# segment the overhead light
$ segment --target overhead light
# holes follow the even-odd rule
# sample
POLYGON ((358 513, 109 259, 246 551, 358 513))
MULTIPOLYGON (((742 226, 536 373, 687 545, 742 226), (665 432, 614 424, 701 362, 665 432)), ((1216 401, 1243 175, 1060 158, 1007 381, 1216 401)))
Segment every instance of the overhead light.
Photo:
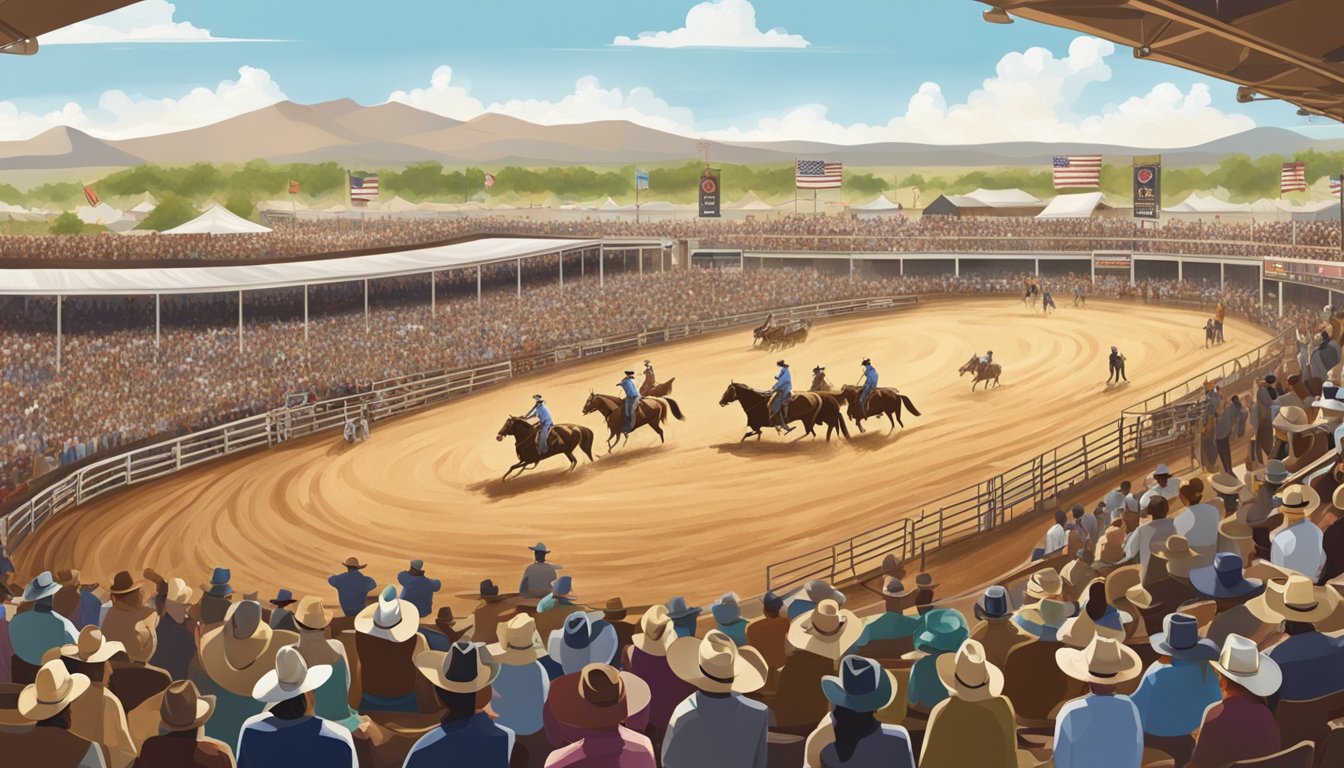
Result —
POLYGON ((982 17, 986 22, 1004 25, 1014 23, 1014 19, 1003 9, 998 7, 992 7, 982 12, 982 17))
POLYGON ((0 53, 16 55, 32 55, 37 53, 39 46, 37 38, 25 38, 0 46, 0 53))
POLYGON ((1248 103, 1256 100, 1256 95, 1254 90, 1247 86, 1239 86, 1236 92, 1236 101, 1239 103, 1248 103))
POLYGON ((1134 48, 1134 56, 1141 59, 1149 57, 1152 52, 1151 47, 1147 45, 1145 45, 1134 48))

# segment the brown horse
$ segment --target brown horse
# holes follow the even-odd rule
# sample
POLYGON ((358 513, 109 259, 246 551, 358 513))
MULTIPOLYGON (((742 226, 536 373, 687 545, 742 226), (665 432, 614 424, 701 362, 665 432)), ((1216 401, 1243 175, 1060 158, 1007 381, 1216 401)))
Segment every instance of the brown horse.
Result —
MULTIPOLYGON (((772 425, 768 404, 770 393, 756 390, 746 385, 733 382, 728 387, 719 402, 721 407, 739 401, 747 417, 750 431, 743 435, 742 441, 754 435, 760 439, 764 427, 772 425)), ((819 393, 793 393, 783 410, 784 422, 802 421, 806 433, 815 437, 814 425, 819 419, 823 406, 823 395, 819 393)))
POLYGON ((840 395, 846 402, 848 406, 847 414, 856 424, 861 432, 865 431, 861 422, 866 418, 887 415, 892 430, 898 422, 903 428, 901 416, 903 407, 916 417, 922 415, 910 399, 893 388, 880 387, 874 390, 868 401, 866 415, 860 405, 861 387, 846 383, 840 390, 840 395))
POLYGON ((843 398, 833 392, 813 392, 822 398, 822 407, 817 419, 819 423, 824 423, 827 427, 826 439, 828 443, 833 433, 838 430, 844 438, 849 439, 850 436, 841 405, 843 398))
MULTIPOLYGON (((607 442, 609 453, 621 439, 624 427, 624 399, 614 396, 591 392, 582 410, 583 415, 598 412, 602 414, 610 431, 607 442)), ((666 423, 669 412, 678 420, 685 420, 677 403, 670 398, 644 397, 636 407, 634 429, 648 424, 660 437, 660 442, 665 442, 664 432, 661 425, 666 423)), ((628 434, 624 434, 624 442, 628 442, 628 434)))
POLYGON ((764 331, 759 338, 762 342, 762 348, 769 351, 781 348, 788 348, 807 340, 812 323, 807 319, 799 321, 795 321, 788 324, 770 328, 764 331))
POLYGON ((969 372, 974 374, 972 391, 974 391, 977 384, 984 381, 988 390, 990 381, 998 388, 1001 369, 1000 364, 992 363, 985 365, 981 364, 978 357, 973 355, 968 362, 959 369, 959 377, 969 372))
POLYGON ((594 431, 580 425, 568 424, 554 424, 548 436, 548 451, 544 456, 539 453, 537 445, 538 425, 520 417, 509 416, 497 434, 496 441, 502 441, 507 435, 515 438, 515 448, 519 461, 510 467, 501 480, 506 480, 515 471, 521 472, 534 467, 542 461, 550 457, 563 454, 569 459, 571 473, 577 466, 578 462, 573 452, 578 447, 592 462, 593 458, 591 451, 594 438, 594 431))
POLYGON ((671 394, 675 377, 673 377, 665 381, 658 383, 652 386, 641 386, 640 391, 640 395, 644 397, 666 397, 671 394))

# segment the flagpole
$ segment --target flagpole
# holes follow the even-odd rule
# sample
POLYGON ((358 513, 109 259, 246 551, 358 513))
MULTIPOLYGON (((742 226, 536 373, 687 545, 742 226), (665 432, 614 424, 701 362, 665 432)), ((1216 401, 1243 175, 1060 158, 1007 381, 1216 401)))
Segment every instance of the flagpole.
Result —
POLYGON ((794 208, 794 214, 797 215, 798 211, 798 205, 797 168, 798 161, 795 156, 795 185, 794 208))
POLYGON ((1341 226, 1340 230, 1341 234, 1341 241, 1340 243, 1341 251, 1344 252, 1344 173, 1341 173, 1339 177, 1340 187, 1340 222, 1341 226))

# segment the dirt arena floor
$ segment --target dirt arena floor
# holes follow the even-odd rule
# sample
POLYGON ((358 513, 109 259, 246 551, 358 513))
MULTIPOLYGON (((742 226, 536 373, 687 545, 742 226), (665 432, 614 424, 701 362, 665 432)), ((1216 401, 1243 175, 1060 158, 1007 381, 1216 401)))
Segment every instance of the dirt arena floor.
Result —
POLYGON ((765 566, 883 523, 888 515, 979 480, 1082 431, 1112 420, 1123 408, 1267 340, 1268 334, 1243 322, 1228 320, 1225 345, 1205 350, 1200 311, 1097 302, 1085 310, 1065 305, 1051 317, 1026 311, 1017 299, 935 300, 913 310, 815 323, 809 342, 778 354, 754 350, 744 330, 649 349, 628 358, 603 358, 532 376, 419 413, 374 425, 371 441, 347 448, 337 434, 326 434, 228 460, 108 496, 47 523, 17 551, 20 572, 73 565, 106 584, 116 570, 150 567, 197 582, 215 565, 229 565, 239 591, 285 587, 334 599, 325 579, 351 553, 369 562, 367 573, 388 584, 411 558, 424 558, 430 576, 444 579, 444 597, 488 577, 512 590, 531 555, 523 546, 544 540, 575 580, 575 592, 595 601, 621 594, 628 606, 662 600, 677 593, 703 605, 729 588, 750 595, 763 590, 765 566), (732 379, 766 388, 780 356, 789 360, 799 389, 807 387, 813 365, 824 364, 833 383, 856 382, 863 356, 871 356, 885 386, 898 386, 924 414, 889 432, 884 422, 850 441, 775 435, 741 443, 746 418, 737 403, 720 409, 717 402, 732 379), (663 378, 676 376, 674 393, 687 420, 668 424, 666 446, 647 427, 633 434, 628 445, 607 456, 598 415, 579 415, 589 389, 614 393, 623 368, 638 368, 647 355, 663 378), (567 475, 563 456, 504 484, 498 478, 515 459, 511 442, 493 439, 507 415, 526 412, 535 391, 546 395, 557 420, 595 427, 597 460, 567 475), (971 354, 988 348, 1005 367, 1000 389, 972 393, 969 377, 957 379, 957 369, 971 354), (1112 343, 1127 355, 1130 385, 1106 387, 1106 356, 1112 343))

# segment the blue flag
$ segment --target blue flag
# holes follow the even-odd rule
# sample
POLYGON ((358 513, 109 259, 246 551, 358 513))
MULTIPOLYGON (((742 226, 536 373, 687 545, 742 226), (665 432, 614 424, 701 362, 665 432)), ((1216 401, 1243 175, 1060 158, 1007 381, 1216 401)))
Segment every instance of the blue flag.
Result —
POLYGON ((649 175, 646 170, 637 168, 635 174, 636 188, 640 190, 647 190, 649 187, 649 175))

